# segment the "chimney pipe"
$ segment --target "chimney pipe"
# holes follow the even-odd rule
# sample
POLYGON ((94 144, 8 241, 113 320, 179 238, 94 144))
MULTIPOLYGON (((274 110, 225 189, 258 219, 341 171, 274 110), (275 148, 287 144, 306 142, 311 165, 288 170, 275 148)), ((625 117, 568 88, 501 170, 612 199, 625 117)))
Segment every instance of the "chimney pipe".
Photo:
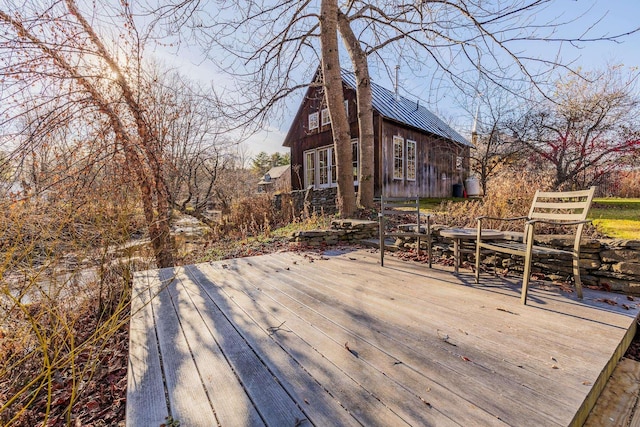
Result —
POLYGON ((396 101, 399 101, 399 72, 400 66, 398 65, 396 65, 395 70, 395 95, 396 101))

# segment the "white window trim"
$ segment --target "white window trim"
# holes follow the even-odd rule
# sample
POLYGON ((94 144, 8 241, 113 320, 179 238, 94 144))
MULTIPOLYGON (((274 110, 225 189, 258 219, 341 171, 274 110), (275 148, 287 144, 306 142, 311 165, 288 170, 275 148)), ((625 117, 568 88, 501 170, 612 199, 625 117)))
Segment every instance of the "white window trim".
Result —
POLYGON ((393 135, 392 152, 393 156, 392 171, 392 175, 394 180, 404 180, 405 175, 404 171, 405 167, 405 155, 404 142, 404 138, 393 135), (396 159, 402 160, 402 164, 400 170, 400 175, 396 175, 396 159), (402 152, 402 157, 396 157, 396 145, 400 145, 402 152))
MULTIPOLYGON (((307 157, 309 153, 314 153, 314 182, 313 184, 315 189, 324 188, 337 187, 337 176, 335 180, 333 176, 336 166, 334 160, 334 148, 331 144, 327 146, 319 147, 315 149, 307 150, 303 152, 303 170, 305 185, 306 189, 310 184, 307 179, 308 165, 308 159, 307 157), (321 184, 320 181, 320 155, 322 151, 327 151, 327 160, 328 164, 327 171, 328 182, 321 184)), ((359 158, 354 158, 351 166, 355 165, 359 174, 359 158)), ((358 138, 351 138, 352 148, 354 144, 357 145, 357 149, 360 150, 358 138)), ((357 178, 354 178, 354 186, 360 185, 357 178)))
POLYGON ((317 179, 316 158, 316 154, 317 156, 316 150, 308 150, 303 152, 303 171, 305 184, 305 188, 307 188, 311 185, 316 186, 317 179), (308 179, 308 155, 313 153, 313 179, 314 177, 313 183, 310 183, 308 179))
POLYGON ((313 130, 318 128, 319 127, 318 122, 319 124, 318 118, 319 120, 318 113, 319 112, 309 113, 308 122, 309 130, 313 130))
POLYGON ((417 145, 416 141, 407 139, 406 142, 406 176, 408 181, 416 181, 417 177, 417 145), (413 170, 414 174, 413 178, 410 178, 409 173, 410 164, 411 160, 409 157, 409 146, 413 144, 413 170))
POLYGON ((332 148, 329 146, 316 149, 316 159, 317 173, 316 188, 330 188, 332 185, 332 148), (321 164, 320 166, 321 153, 326 151, 326 160, 327 164, 326 166, 327 182, 323 183, 320 178, 321 176, 321 164))
POLYGON ((324 108, 321 112, 321 125, 323 126, 331 124, 331 122, 328 108, 324 108))

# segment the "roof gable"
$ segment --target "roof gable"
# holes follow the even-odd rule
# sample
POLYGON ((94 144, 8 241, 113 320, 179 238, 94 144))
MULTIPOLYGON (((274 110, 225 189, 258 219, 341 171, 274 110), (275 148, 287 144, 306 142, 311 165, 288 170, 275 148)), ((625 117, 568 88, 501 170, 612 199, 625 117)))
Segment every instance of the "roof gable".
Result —
MULTIPOLYGON (((413 127, 428 133, 448 139, 466 146, 473 146, 473 145, 434 114, 418 103, 401 96, 396 97, 393 92, 383 87, 372 82, 371 84, 372 94, 372 102, 374 110, 384 117, 405 125, 413 127)), ((356 90, 356 84, 355 75, 351 72, 342 70, 342 76, 343 82, 351 89, 356 90)))

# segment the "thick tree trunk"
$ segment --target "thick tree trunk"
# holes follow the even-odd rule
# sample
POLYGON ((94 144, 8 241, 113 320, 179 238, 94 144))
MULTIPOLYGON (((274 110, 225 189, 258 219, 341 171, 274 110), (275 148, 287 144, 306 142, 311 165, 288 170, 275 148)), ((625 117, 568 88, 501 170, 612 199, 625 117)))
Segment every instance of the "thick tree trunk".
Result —
POLYGON ((343 218, 353 215, 356 209, 355 191, 353 183, 352 150, 349 126, 343 101, 344 96, 339 59, 337 27, 338 15, 337 0, 322 0, 321 5, 320 27, 321 33, 320 37, 322 57, 322 66, 325 95, 330 116, 333 136, 337 171, 339 204, 340 214, 343 218))
POLYGON ((369 208, 373 207, 374 191, 374 132, 372 98, 367 58, 357 38, 351 29, 349 20, 343 13, 339 11, 338 23, 339 29, 354 67, 354 71, 356 79, 356 87, 359 135, 359 142, 358 159, 359 173, 358 177, 359 185, 356 203, 360 207, 369 208))

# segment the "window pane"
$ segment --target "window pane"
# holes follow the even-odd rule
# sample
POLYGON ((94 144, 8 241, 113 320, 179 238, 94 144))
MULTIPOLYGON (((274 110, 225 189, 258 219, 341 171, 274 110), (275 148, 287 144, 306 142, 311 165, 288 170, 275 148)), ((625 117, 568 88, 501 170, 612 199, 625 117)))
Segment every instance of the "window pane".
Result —
POLYGON ((331 172, 331 182, 334 186, 337 185, 337 172, 335 156, 335 152, 333 149, 329 149, 331 152, 331 162, 330 166, 331 172))
POLYGON ((305 158, 305 187, 315 186, 315 152, 307 152, 305 158))
POLYGON ((329 154, 328 149, 319 149, 318 152, 318 159, 319 181, 319 185, 324 186, 329 185, 329 154))
POLYGON ((414 141, 407 140, 407 179, 414 181, 416 180, 416 142, 414 141))
POLYGON ((398 136, 394 136, 393 139, 394 164, 393 175, 394 179, 404 179, 404 139, 398 136))
POLYGON ((309 114, 309 130, 317 129, 318 127, 318 113, 317 112, 309 114))
POLYGON ((330 124, 330 117, 329 112, 327 108, 326 108, 321 111, 321 123, 323 126, 326 125, 330 124))

